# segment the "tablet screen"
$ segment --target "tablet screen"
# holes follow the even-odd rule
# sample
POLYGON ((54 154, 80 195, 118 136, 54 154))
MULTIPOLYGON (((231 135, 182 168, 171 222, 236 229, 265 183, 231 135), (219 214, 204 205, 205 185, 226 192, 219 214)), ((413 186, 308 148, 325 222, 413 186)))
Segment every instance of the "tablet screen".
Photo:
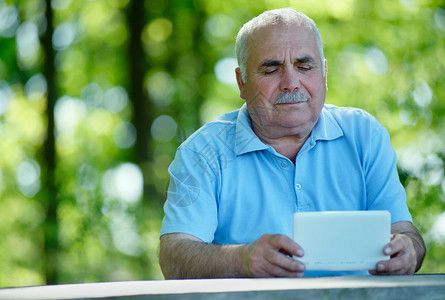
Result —
POLYGON ((391 223, 389 211, 340 211, 338 212, 298 212, 294 214, 293 239, 303 248, 305 255, 301 258, 294 257, 303 262, 306 266, 306 270, 374 270, 377 262, 383 260, 389 259, 389 256, 382 255, 384 246, 390 242, 391 223))

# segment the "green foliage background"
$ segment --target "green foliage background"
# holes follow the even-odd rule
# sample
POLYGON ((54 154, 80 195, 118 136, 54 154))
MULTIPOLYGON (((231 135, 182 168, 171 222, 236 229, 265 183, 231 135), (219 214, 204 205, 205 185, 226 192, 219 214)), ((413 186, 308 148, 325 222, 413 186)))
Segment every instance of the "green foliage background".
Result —
POLYGON ((48 19, 45 0, 0 0, 0 287, 65 283, 124 280, 163 279, 157 261, 158 239, 168 178, 167 169, 180 142, 200 126, 221 113, 242 106, 234 79, 234 38, 242 24, 267 9, 291 6, 306 13, 316 21, 323 37, 328 68, 328 103, 363 108, 375 116, 389 131, 399 159, 399 173, 407 192, 408 202, 415 223, 426 240, 428 253, 421 273, 445 272, 445 183, 444 174, 445 152, 445 91, 443 87, 445 70, 445 9, 442 0, 321 0, 317 1, 267 0, 246 1, 224 0, 140 0, 51 0, 52 21, 48 19), (55 167, 48 169, 48 127, 51 114, 55 117, 55 167), (48 59, 54 60, 55 110, 49 109, 50 81, 44 68, 48 59), (52 46, 55 57, 42 42, 51 22, 53 26, 52 46), (136 19, 129 12, 141 2, 143 20, 136 19), (141 35, 134 36, 138 21, 143 23, 141 35), (132 72, 135 66, 143 69, 140 76, 132 72), (132 56, 140 47, 142 59, 132 56), (136 114, 146 117, 138 124, 136 114), (147 149, 144 154, 136 149, 147 149))

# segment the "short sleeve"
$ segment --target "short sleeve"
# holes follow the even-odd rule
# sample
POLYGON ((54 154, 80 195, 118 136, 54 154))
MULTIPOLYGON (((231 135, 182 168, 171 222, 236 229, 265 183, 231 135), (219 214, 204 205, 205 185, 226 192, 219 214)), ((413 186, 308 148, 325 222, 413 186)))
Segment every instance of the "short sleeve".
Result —
POLYGON ((386 210, 390 211, 392 224, 399 221, 412 221, 406 202, 406 193, 399 179, 396 164, 396 154, 390 143, 389 135, 386 129, 375 120, 372 127, 373 133, 365 154, 363 166, 367 189, 367 210, 386 210))
POLYGON ((214 172, 205 156, 198 152, 182 146, 177 151, 175 158, 169 168, 170 179, 164 211, 165 215, 162 224, 161 235, 172 233, 184 233, 192 235, 207 243, 213 242, 215 232, 217 227, 217 200, 216 193, 217 177, 214 172))

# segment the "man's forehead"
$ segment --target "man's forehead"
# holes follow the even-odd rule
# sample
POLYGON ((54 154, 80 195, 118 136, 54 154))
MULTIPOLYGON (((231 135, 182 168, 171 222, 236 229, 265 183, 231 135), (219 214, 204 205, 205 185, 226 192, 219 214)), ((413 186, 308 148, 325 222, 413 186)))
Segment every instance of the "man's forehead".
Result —
POLYGON ((310 28, 301 24, 295 24, 284 25, 280 24, 265 24, 254 29, 248 37, 248 41, 255 43, 258 39, 262 39, 265 35, 269 35, 274 36, 275 33, 279 33, 288 31, 296 34, 299 33, 301 34, 308 33, 315 39, 314 31, 310 28))
POLYGON ((317 60, 318 56, 319 56, 314 33, 310 29, 295 25, 289 26, 269 25, 256 32, 255 34, 249 42, 249 60, 253 59, 255 63, 263 66, 276 64, 285 60, 283 59, 289 59, 295 62, 304 62, 311 63, 317 60))
POLYGON ((275 49, 292 50, 296 45, 305 43, 315 47, 316 49, 316 39, 313 31, 305 27, 294 25, 287 26, 279 25, 268 25, 257 29, 249 36, 248 45, 250 49, 254 49, 259 48, 263 50, 271 50, 275 49), (266 48, 261 46, 265 45, 269 46, 266 48), (271 49, 270 46, 274 46, 271 49))

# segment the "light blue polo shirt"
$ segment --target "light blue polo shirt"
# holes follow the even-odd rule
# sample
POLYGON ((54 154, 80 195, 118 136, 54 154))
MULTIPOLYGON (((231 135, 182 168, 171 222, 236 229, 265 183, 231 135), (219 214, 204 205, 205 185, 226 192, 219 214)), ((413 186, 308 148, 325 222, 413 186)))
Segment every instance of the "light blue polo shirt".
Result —
MULTIPOLYGON (((343 108, 325 105, 311 134, 299 152, 294 163, 264 143, 254 134, 246 105, 240 109, 223 115, 199 129, 178 148, 175 158, 169 168, 171 178, 164 210, 165 214, 160 235, 171 233, 186 233, 197 237, 207 243, 224 244, 237 244, 250 243, 264 234, 284 234, 292 238, 292 222, 294 212, 301 211, 389 210, 393 222, 412 220, 407 207, 405 191, 399 180, 396 168, 396 154, 391 146, 387 131, 376 119, 364 111, 356 108, 343 108)), ((315 275, 332 275, 335 273, 311 273, 315 275)))

